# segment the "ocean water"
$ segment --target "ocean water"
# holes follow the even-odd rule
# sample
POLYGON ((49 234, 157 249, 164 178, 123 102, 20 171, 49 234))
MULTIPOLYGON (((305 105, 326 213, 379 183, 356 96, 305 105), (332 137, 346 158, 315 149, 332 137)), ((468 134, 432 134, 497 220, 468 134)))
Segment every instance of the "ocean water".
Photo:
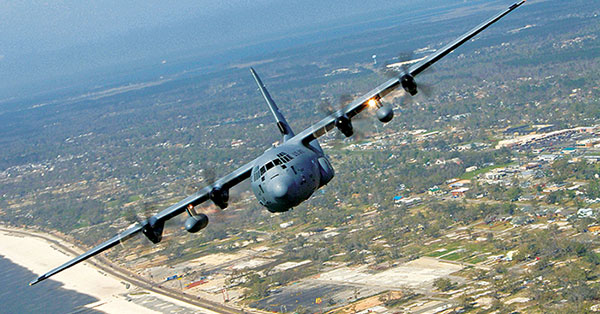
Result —
POLYGON ((0 313, 96 313, 102 313, 102 312, 89 309, 83 307, 84 305, 99 301, 94 297, 62 288, 62 283, 48 279, 33 286, 29 286, 28 283, 37 276, 27 269, 13 263, 0 255, 0 313))

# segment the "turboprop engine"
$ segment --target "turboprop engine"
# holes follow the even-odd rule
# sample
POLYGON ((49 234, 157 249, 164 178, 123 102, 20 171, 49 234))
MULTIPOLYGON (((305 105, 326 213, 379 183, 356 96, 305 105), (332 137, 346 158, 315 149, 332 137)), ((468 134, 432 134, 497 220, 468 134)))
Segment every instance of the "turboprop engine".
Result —
POLYGON ((228 205, 229 193, 228 189, 224 189, 218 186, 212 189, 209 194, 209 198, 218 206, 222 209, 226 209, 228 205))
POLYGON ((349 137, 353 135, 354 131, 353 132, 353 127, 351 121, 349 117, 345 115, 342 115, 335 120, 335 125, 340 131, 342 133, 347 137, 349 137))

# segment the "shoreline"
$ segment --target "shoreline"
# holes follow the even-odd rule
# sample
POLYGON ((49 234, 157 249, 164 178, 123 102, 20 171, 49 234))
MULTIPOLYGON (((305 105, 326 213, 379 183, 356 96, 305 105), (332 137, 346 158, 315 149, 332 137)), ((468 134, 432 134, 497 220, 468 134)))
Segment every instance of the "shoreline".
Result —
MULTIPOLYGON (((128 295, 137 289, 158 299, 189 310, 211 314, 216 314, 217 312, 164 295, 155 292, 146 288, 132 280, 127 280, 126 276, 111 274, 94 261, 77 264, 77 268, 57 274, 50 279, 62 283, 63 288, 94 297, 99 301, 83 306, 107 313, 121 313, 125 312, 146 313, 161 313, 132 301, 128 295)), ((30 229, 22 229, 0 225, 0 254, 11 262, 27 269, 37 275, 42 274, 74 257, 71 253, 81 251, 78 247, 54 235, 30 229), (68 253, 64 251, 72 251, 68 253)), ((30 289, 39 289, 44 287, 42 282, 30 289)), ((27 285, 28 281, 22 284, 27 285)))

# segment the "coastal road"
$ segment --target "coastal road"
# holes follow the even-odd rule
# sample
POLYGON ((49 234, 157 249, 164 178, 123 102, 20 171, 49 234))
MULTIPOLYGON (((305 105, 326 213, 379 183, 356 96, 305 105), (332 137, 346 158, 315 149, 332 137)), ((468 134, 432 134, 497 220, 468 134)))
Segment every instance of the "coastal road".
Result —
MULTIPOLYGON (((97 257, 87 261, 91 265, 100 270, 112 276, 128 282, 136 286, 195 306, 222 314, 242 314, 248 312, 241 309, 232 307, 221 304, 195 296, 184 293, 170 288, 158 286, 144 278, 130 271, 117 266, 113 264, 105 258, 101 257, 97 257)), ((33 233, 21 231, 13 229, 8 229, 0 228, 0 230, 10 233, 39 238, 52 244, 64 251, 75 256, 81 254, 70 248, 56 240, 38 233, 33 233)), ((79 250, 86 251, 83 249, 78 247, 79 250)))

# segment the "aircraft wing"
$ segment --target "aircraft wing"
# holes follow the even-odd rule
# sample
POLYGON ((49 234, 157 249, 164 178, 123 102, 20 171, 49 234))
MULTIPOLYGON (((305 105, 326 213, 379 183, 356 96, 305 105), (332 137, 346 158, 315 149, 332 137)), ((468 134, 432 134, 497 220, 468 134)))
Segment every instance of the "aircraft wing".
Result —
POLYGON ((33 285, 61 271, 79 263, 108 249, 116 245, 122 241, 127 239, 141 231, 143 227, 139 223, 133 227, 115 236, 109 240, 97 246, 83 254, 73 259, 58 267, 53 269, 41 276, 30 282, 29 285, 33 285))
POLYGON ((99 245, 91 249, 83 254, 44 274, 29 283, 29 285, 33 285, 47 278, 109 249, 139 233, 151 232, 152 231, 144 230, 153 226, 160 225, 160 231, 162 234, 162 226, 164 222, 184 212, 189 205, 196 206, 210 199, 210 193, 213 187, 220 187, 224 189, 228 189, 236 185, 250 177, 251 170, 254 164, 254 160, 246 164, 227 175, 219 179, 214 183, 189 196, 183 200, 163 210, 141 223, 138 223, 99 245))
POLYGON ((469 31, 426 58, 413 66, 410 67, 408 72, 414 77, 442 58, 464 43, 469 40, 492 24, 494 23, 521 5, 526 2, 526 0, 522 0, 516 3, 515 3, 505 10, 492 17, 469 31))
POLYGON ((315 139, 323 135, 335 127, 335 122, 338 117, 344 114, 351 118, 358 114, 366 108, 370 99, 379 98, 383 97, 388 94, 400 85, 400 78, 396 77, 391 79, 353 101, 351 104, 344 108, 335 112, 298 134, 289 141, 300 141, 306 145, 315 139))
POLYGON ((350 119, 365 109, 368 105, 369 100, 382 98, 401 85, 402 76, 406 74, 413 77, 419 74, 436 62, 470 39, 527 1, 522 0, 513 4, 508 8, 497 14, 469 31, 426 58, 412 66, 408 69, 407 73, 404 73, 399 76, 388 80, 362 96, 353 101, 350 105, 330 115, 296 135, 292 140, 300 141, 306 144, 319 137, 334 128, 336 119, 344 114, 350 119))

